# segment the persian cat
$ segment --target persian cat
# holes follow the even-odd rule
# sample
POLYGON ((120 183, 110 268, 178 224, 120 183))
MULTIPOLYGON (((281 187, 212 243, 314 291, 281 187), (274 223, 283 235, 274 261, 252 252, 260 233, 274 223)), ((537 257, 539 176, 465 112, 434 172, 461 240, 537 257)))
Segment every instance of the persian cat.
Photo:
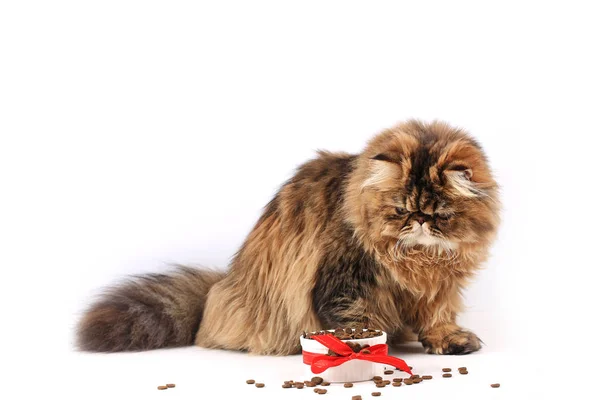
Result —
POLYGON ((480 349, 481 341, 475 334, 457 325, 456 318, 462 307, 461 292, 485 260, 499 224, 498 188, 480 145, 464 131, 441 122, 425 123, 412 120, 381 132, 371 140, 360 154, 320 152, 316 158, 303 164, 266 206, 262 215, 231 262, 226 272, 180 267, 168 273, 137 276, 108 289, 84 314, 77 331, 78 346, 84 350, 105 352, 142 350, 189 345, 246 351, 259 354, 284 355, 300 352, 299 337, 303 331, 367 325, 388 332, 392 343, 411 335, 418 338, 427 352, 438 354, 466 354, 480 349))

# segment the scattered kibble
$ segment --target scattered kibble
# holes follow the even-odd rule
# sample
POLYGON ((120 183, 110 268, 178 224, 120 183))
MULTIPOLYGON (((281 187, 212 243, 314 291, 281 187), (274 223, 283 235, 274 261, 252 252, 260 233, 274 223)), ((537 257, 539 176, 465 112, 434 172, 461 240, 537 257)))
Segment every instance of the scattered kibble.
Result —
POLYGON ((445 373, 442 375, 445 379, 446 378, 452 377, 452 374, 450 373, 445 373))
POLYGON ((324 382, 323 378, 316 376, 312 378, 311 377, 311 382, 312 382, 318 385, 324 382))
POLYGON ((498 383, 494 383, 496 384, 491 384, 491 387, 494 388, 499 388, 500 386, 500 384, 498 383))
POLYGON ((442 371, 445 372, 451 372, 451 368, 442 368, 442 371))
POLYGON ((394 382, 393 381, 392 386, 396 387, 400 387, 402 384, 402 382, 394 382))
POLYGON ((412 385, 413 383, 414 382, 410 379, 404 379, 404 381, 403 381, 405 385, 412 385))
POLYGON ((327 390, 325 389, 318 389, 317 392, 317 394, 321 394, 320 395, 328 393, 327 392, 327 390))
POLYGON ((251 379, 245 381, 247 382, 245 383, 250 384, 254 384, 255 382, 255 380, 251 379))
POLYGON ((372 396, 376 397, 381 396, 381 392, 372 392, 372 396))
POLYGON ((172 383, 168 383, 167 385, 166 383, 167 388, 175 388, 176 386, 176 385, 172 383))
POLYGON ((254 385, 258 388, 262 388, 266 385, 263 383, 257 383, 254 385))
POLYGON ((375 381, 381 380, 384 379, 380 376, 374 376, 373 379, 375 381))
POLYGON ((323 381, 321 384, 321 386, 329 386, 330 384, 330 382, 323 381))
POLYGON ((290 388, 293 386, 288 382, 287 382, 283 384, 282 387, 283 388, 290 388))
POLYGON ((423 378, 421 379, 427 380, 431 380, 433 377, 430 375, 425 375, 421 377, 423 378))
POLYGON ((344 383, 344 387, 347 388, 351 388, 353 387, 353 383, 347 382, 349 383, 344 383))
POLYGON ((394 373, 394 371, 392 370, 387 370, 383 372, 385 373, 383 374, 389 375, 394 373))
POLYGON ((362 400, 362 396, 360 395, 354 395, 356 396, 352 396, 352 400, 362 400))
POLYGON ((401 378, 393 378, 393 382, 402 382, 403 379, 401 378))
POLYGON ((459 370, 459 373, 463 375, 464 375, 468 374, 468 370, 459 370))
POLYGON ((168 389, 168 387, 163 385, 159 386, 156 388, 159 390, 164 390, 168 389))

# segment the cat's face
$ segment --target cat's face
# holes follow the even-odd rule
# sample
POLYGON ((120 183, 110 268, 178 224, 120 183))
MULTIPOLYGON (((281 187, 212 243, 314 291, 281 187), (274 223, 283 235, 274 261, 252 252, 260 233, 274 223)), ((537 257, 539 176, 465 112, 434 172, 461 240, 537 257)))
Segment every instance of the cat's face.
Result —
POLYGON ((363 173, 358 194, 361 211, 361 221, 371 239, 393 245, 397 249, 420 247, 451 251, 463 245, 489 241, 493 238, 498 224, 497 186, 491 175, 484 155, 478 144, 464 132, 441 123, 427 124, 411 122, 383 133, 372 140, 361 157, 363 173))

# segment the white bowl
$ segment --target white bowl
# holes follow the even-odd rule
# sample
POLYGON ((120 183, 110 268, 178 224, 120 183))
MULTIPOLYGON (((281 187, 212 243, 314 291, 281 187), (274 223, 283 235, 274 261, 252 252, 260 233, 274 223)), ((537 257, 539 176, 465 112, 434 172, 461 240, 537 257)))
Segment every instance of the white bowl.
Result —
MULTIPOLYGON (((310 365, 305 365, 306 376, 310 381, 310 377, 316 376, 320 376, 326 381, 334 383, 345 382, 357 382, 370 380, 375 376, 383 376, 385 368, 385 364, 362 360, 353 359, 346 362, 336 367, 332 367, 318 374, 312 373, 310 365)), ((328 354, 328 348, 313 339, 307 339, 300 336, 302 350, 311 353, 324 354, 328 354)), ((341 340, 344 342, 351 342, 363 345, 367 344, 371 346, 379 344, 385 344, 387 339, 386 333, 382 331, 382 335, 371 338, 359 339, 341 340)), ((333 330, 328 331, 333 333, 333 330)))

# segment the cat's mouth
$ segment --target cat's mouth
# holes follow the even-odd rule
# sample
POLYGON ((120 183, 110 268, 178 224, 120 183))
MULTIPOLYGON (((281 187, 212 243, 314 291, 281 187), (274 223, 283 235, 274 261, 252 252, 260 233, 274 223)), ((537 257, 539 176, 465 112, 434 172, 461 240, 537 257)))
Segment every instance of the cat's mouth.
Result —
POLYGON ((440 247, 445 249, 452 250, 456 248, 456 244, 444 238, 432 234, 428 221, 422 224, 414 222, 412 226, 412 230, 401 239, 408 245, 420 245, 428 247, 440 247))

